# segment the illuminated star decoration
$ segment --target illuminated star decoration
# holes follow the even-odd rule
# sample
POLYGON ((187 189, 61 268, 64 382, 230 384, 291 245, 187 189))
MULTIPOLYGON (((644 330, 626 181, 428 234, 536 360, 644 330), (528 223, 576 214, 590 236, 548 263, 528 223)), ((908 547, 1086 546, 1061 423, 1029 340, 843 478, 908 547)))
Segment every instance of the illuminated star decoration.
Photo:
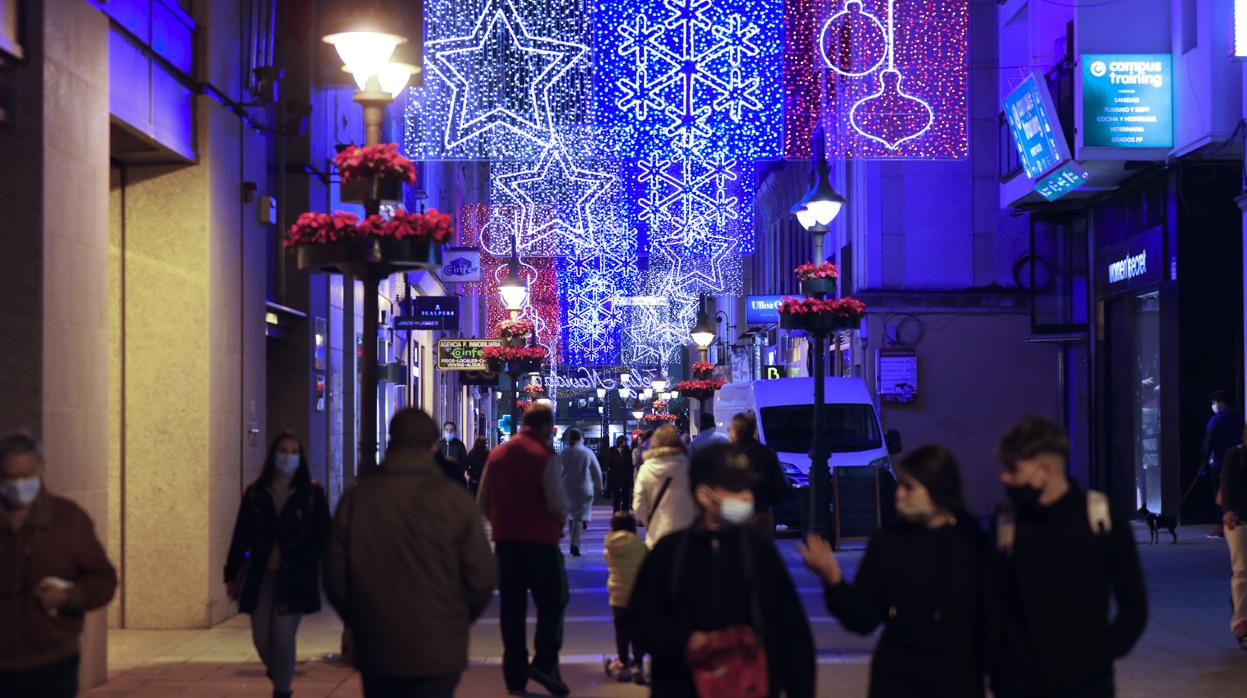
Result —
POLYGON ((423 87, 411 87, 406 111, 405 150, 409 156, 427 159, 531 158, 551 143, 557 124, 579 119, 589 98, 587 92, 588 56, 587 29, 574 0, 476 0, 472 1, 434 0, 429 3, 426 65, 430 78, 423 87))
MULTIPOLYGON (((811 42, 807 20, 817 4, 805 0, 793 0, 788 7, 787 22, 803 22, 785 54, 785 80, 789 87, 784 123, 789 134, 808 134, 822 112, 828 139, 829 157, 958 159, 967 155, 968 0, 833 0, 833 11, 819 23, 811 42), (822 108, 812 105, 810 94, 817 94, 822 108)), ((785 141, 785 157, 809 157, 809 139, 807 135, 785 141)))
POLYGON ((570 240, 573 246, 591 246, 591 210, 596 202, 617 179, 612 174, 581 168, 572 163, 560 140, 556 138, 531 168, 500 175, 492 178, 503 198, 522 204, 524 209, 520 225, 528 246, 537 240, 554 235, 570 240), (542 211, 550 211, 553 215, 541 215, 542 211))

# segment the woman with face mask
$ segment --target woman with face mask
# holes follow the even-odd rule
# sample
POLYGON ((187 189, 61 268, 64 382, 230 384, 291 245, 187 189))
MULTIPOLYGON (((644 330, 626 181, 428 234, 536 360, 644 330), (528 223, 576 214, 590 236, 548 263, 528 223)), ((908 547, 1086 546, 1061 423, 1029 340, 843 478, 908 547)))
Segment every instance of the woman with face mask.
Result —
POLYGON ((654 697, 702 695, 762 695, 801 698, 814 696, 815 656, 811 629, 790 575, 775 546, 748 527, 754 511, 754 475, 747 458, 726 444, 713 444, 695 453, 690 469, 690 486, 697 513, 691 527, 664 536, 647 556, 635 584, 627 612, 639 646, 646 647, 652 658, 651 692, 654 697), (707 657, 740 646, 761 647, 764 655, 753 664, 738 657, 727 663, 727 673, 712 669, 707 657), (762 686, 766 688, 753 694, 745 688, 762 686))
POLYGON ((980 526, 964 509, 958 465, 949 450, 929 444, 907 453, 898 461, 896 503, 899 520, 877 531, 871 539, 852 585, 848 583, 827 542, 813 535, 799 549, 808 567, 820 576, 826 587, 825 598, 829 612, 848 630, 864 635, 884 624, 871 664, 870 697, 905 696, 916 698, 980 698, 984 695, 985 655, 985 624, 981 588, 983 546, 980 526))
POLYGON ((243 495, 224 572, 229 598, 238 602, 240 611, 250 614, 253 640, 273 686, 274 698, 291 697, 296 655, 296 635, 302 614, 320 611, 320 565, 330 525, 328 503, 323 487, 312 481, 302 442, 289 432, 280 435, 272 442, 261 474, 243 495))

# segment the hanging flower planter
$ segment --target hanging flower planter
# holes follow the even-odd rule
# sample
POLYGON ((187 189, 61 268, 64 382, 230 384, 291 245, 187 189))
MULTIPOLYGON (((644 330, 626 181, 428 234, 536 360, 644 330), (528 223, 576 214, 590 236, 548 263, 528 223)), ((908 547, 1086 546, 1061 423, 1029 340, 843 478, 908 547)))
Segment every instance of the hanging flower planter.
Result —
POLYGON ((712 375, 716 367, 712 362, 699 360, 692 365, 691 369, 695 378, 700 379, 709 379, 712 375))
POLYGON ((369 201, 402 202, 402 183, 416 184, 416 170, 413 162, 398 153, 398 144, 391 143, 360 146, 350 145, 341 150, 335 158, 335 164, 341 175, 340 199, 344 202, 362 202, 369 201))
POLYGON ((839 277, 839 267, 833 263, 824 262, 817 265, 810 263, 800 265, 794 270, 800 282, 802 293, 809 295, 822 295, 834 293, 836 289, 836 282, 839 277))
POLYGON ((523 319, 503 320, 496 325, 495 329, 505 347, 522 347, 534 330, 535 326, 531 320, 523 319))
POLYGON ((376 201, 392 203, 397 203, 403 201, 402 181, 388 177, 367 177, 347 180, 343 180, 340 185, 339 196, 340 200, 345 203, 362 203, 366 201, 376 201))
POLYGON ((516 375, 540 371, 547 357, 547 353, 544 347, 538 346, 516 347, 486 347, 483 351, 483 357, 489 367, 490 371, 516 375))
POLYGON ((642 419, 646 424, 669 424, 674 422, 678 419, 676 415, 668 414, 659 414, 652 413, 648 414, 645 414, 642 419))
POLYGON ((297 248, 299 269, 318 272, 343 273, 360 276, 367 270, 391 273, 407 269, 435 269, 440 267, 443 244, 454 235, 449 216, 432 209, 421 215, 398 210, 388 220, 375 215, 361 221, 353 214, 338 211, 332 214, 305 211, 287 232, 284 246, 297 248))
POLYGON ((824 332, 859 329, 861 319, 865 313, 865 305, 853 298, 833 299, 824 299, 809 297, 802 299, 785 297, 779 308, 781 328, 811 332, 824 332))
POLYGON ((699 379, 695 380, 682 381, 676 384, 675 388, 680 394, 683 397, 704 401, 712 397, 716 391, 720 389, 726 382, 716 379, 699 379))

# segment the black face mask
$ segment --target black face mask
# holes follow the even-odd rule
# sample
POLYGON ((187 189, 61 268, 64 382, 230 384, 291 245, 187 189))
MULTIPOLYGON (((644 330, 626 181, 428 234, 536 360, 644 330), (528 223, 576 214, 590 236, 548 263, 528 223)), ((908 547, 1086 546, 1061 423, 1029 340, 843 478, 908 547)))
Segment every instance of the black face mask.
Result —
POLYGON ((1032 513, 1040 509, 1039 501, 1042 494, 1040 489, 1027 485, 1007 487, 1006 485, 1005 490, 1006 494, 1013 505, 1018 512, 1028 512, 1032 513))

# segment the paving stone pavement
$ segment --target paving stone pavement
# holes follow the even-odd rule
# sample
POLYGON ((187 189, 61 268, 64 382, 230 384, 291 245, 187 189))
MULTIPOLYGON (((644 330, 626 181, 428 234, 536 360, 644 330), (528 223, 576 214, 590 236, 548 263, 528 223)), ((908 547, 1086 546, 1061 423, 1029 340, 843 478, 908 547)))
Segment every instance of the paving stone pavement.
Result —
MULTIPOLYGON (((1204 526, 1181 530, 1179 544, 1148 545, 1146 533, 1136 529, 1149 590, 1150 619, 1146 633, 1131 655, 1117 665, 1118 695, 1124 698, 1218 698, 1247 697, 1247 653, 1238 648, 1228 630, 1228 555, 1223 542, 1203 539, 1204 526)), ((109 682, 85 694, 90 698, 150 697, 207 698, 271 696, 271 688, 252 646, 247 618, 240 616, 209 630, 113 630, 109 638, 109 682)), ((571 595, 567 616, 562 671, 575 696, 638 698, 648 694, 644 688, 607 681, 602 669, 602 656, 613 653, 613 634, 606 594, 601 542, 609 513, 600 509, 586 536, 582 558, 566 557, 571 595)), ((801 566, 793 538, 778 541, 809 612, 819 651, 818 696, 865 696, 870 653, 875 638, 850 635, 825 613, 817 580, 801 566)), ((324 657, 338 648, 341 626, 332 610, 306 617, 299 631, 299 668, 294 687, 297 698, 355 698, 362 695, 358 677, 349 669, 327 662, 324 657)), ((506 696, 500 673, 501 644, 495 602, 472 631, 471 665, 456 694, 465 697, 506 696)), ((860 559, 860 550, 839 554, 850 575, 860 559)), ((541 695, 539 687, 532 685, 533 695, 541 695)))

